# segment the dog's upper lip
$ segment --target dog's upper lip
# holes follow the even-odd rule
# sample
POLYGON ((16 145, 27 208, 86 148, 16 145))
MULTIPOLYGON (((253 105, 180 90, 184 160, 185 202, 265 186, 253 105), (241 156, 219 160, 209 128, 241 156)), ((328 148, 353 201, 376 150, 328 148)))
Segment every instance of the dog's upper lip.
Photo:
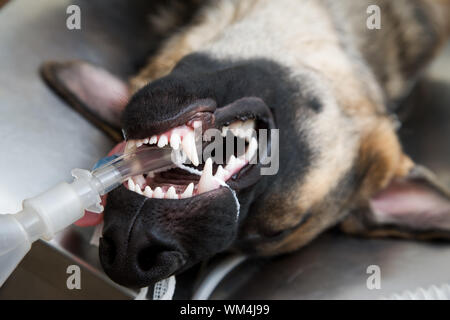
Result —
POLYGON ((275 125, 271 110, 269 108, 263 101, 263 100, 257 97, 246 97, 239 99, 234 102, 223 107, 217 109, 214 114, 215 116, 215 126, 219 128, 224 125, 238 119, 257 119, 266 123, 268 128, 271 129, 275 128, 275 125))
MULTIPOLYGON (((159 134, 164 132, 170 129, 184 124, 189 121, 198 119, 201 120, 204 126, 210 124, 211 127, 214 120, 214 112, 217 108, 216 101, 210 98, 197 100, 183 108, 178 114, 163 119, 157 120, 147 121, 141 126, 137 125, 140 123, 139 119, 132 120, 134 116, 131 112, 125 113, 128 121, 122 121, 131 125, 124 125, 123 130, 127 139, 135 139, 144 138, 150 135, 159 134)), ((135 117, 139 117, 141 115, 136 113, 135 117)))

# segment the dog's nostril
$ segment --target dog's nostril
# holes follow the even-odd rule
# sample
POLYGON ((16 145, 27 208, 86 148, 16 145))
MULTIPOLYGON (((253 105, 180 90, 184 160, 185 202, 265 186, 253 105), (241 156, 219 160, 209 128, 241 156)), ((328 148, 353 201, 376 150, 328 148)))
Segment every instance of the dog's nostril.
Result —
POLYGON ((137 260, 138 267, 143 271, 147 271, 153 267, 158 264, 158 258, 159 260, 161 254, 166 251, 169 251, 169 249, 161 245, 153 245, 144 249, 143 249, 138 253, 137 260))
POLYGON ((104 262, 105 262, 109 265, 113 264, 116 258, 117 254, 117 250, 116 246, 113 241, 103 236, 100 240, 100 245, 102 248, 101 250, 104 262))

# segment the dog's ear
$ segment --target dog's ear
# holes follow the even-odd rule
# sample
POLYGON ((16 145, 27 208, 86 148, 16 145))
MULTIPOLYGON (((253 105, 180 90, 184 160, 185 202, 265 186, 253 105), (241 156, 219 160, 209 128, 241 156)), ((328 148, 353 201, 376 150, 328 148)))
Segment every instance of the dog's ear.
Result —
POLYGON ((69 61, 64 63, 54 62, 47 62, 42 65, 41 70, 41 75, 50 87, 51 87, 72 107, 95 125, 117 141, 122 140, 122 135, 120 131, 120 117, 121 113, 128 101, 130 96, 129 90, 127 84, 107 71, 103 69, 82 61, 69 61))
POLYGON ((370 236, 389 236, 406 238, 429 239, 450 239, 450 192, 437 178, 431 171, 414 163, 405 176, 395 176, 384 189, 371 197, 366 207, 358 209, 341 223, 341 228, 348 233, 370 236))

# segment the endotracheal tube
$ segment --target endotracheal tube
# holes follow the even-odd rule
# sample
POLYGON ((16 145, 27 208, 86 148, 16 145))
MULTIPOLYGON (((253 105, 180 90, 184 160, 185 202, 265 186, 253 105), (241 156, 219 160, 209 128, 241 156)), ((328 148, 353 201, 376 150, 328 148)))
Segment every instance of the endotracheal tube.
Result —
POLYGON ((99 213, 103 211, 100 197, 114 189, 130 177, 168 167, 173 165, 171 148, 163 148, 150 147, 137 150, 133 153, 122 155, 92 171, 77 169, 71 170, 75 180, 71 183, 64 182, 37 196, 23 201, 23 210, 17 213, 0 215, 0 287, 30 249, 33 242, 40 238, 47 240, 52 239, 56 233, 62 230, 81 218, 86 210, 99 213))

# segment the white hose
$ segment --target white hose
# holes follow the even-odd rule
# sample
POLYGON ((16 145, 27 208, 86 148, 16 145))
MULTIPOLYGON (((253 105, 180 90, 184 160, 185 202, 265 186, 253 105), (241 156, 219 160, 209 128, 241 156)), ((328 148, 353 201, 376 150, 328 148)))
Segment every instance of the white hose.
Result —
POLYGON ((210 270, 198 287, 194 294, 192 298, 194 300, 207 300, 217 286, 222 280, 225 276, 246 259, 246 256, 242 255, 233 255, 220 262, 217 266, 210 270))

